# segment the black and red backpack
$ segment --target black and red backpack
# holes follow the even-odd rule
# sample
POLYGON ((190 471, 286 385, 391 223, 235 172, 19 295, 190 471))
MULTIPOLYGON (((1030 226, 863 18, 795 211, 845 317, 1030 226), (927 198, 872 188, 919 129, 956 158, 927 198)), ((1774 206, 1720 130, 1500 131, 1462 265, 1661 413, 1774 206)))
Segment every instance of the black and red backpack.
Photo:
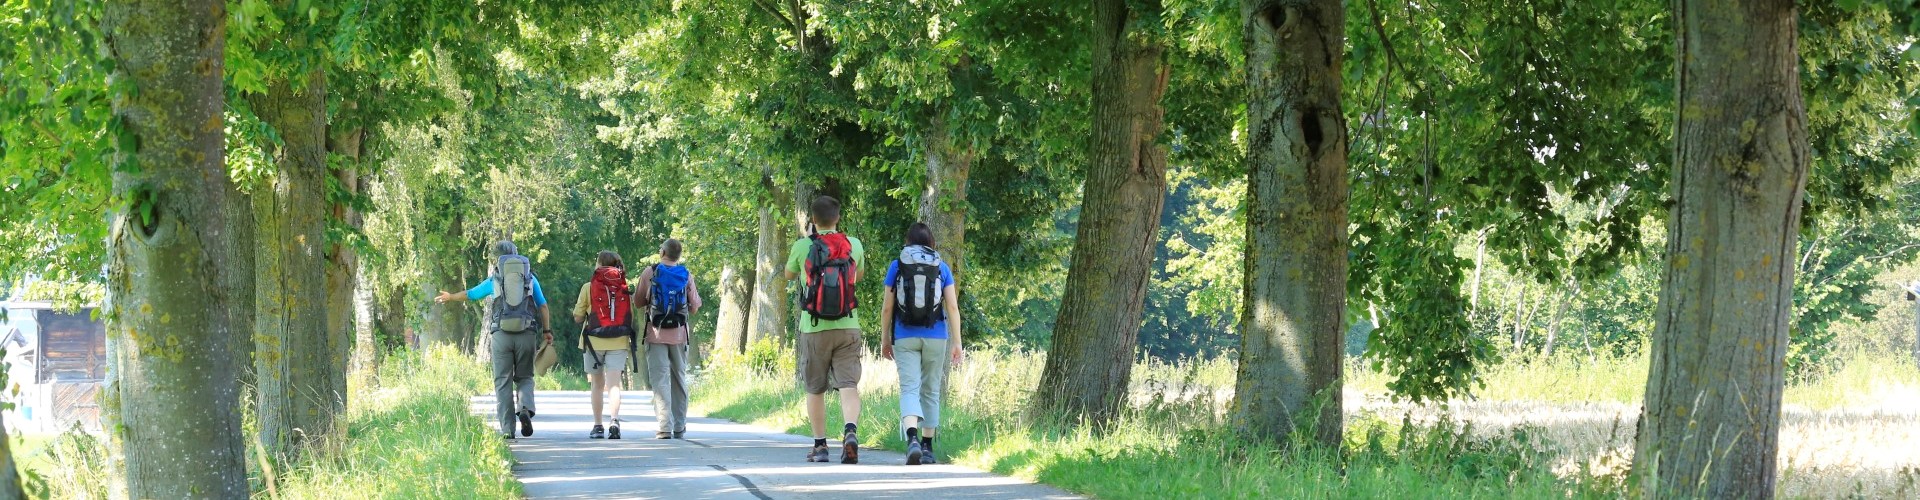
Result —
POLYGON ((804 266, 806 281, 802 298, 802 309, 813 317, 816 324, 821 320, 834 320, 849 317, 857 307, 853 284, 856 268, 852 255, 852 244, 846 235, 836 232, 811 235, 811 245, 804 266))
POLYGON ((601 267, 595 270, 590 286, 591 317, 585 326, 587 335, 603 338, 616 338, 630 336, 633 332, 630 322, 632 289, 627 284, 623 269, 615 267, 601 267))

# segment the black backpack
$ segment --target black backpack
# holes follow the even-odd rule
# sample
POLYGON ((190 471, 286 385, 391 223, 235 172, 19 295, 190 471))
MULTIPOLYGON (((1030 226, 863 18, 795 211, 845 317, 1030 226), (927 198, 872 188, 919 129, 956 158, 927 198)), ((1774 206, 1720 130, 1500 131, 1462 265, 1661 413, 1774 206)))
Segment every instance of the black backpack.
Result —
POLYGON ((903 262, 898 263, 894 284, 896 311, 896 318, 905 325, 922 327, 931 326, 944 318, 943 282, 940 263, 937 261, 933 263, 918 263, 910 264, 903 262))

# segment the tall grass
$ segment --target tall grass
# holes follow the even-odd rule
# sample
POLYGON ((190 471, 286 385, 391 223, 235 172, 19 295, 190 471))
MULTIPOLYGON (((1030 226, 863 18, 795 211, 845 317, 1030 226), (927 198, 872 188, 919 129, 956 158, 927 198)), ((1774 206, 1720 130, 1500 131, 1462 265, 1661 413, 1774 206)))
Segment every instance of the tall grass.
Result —
MULTIPOLYGON (((1231 398, 1233 367, 1227 361, 1145 362, 1135 368, 1136 386, 1129 408, 1107 434, 1095 434, 1080 426, 1037 419, 1024 411, 1044 360, 1041 354, 1017 351, 969 353, 973 358, 955 370, 936 448, 961 464, 1032 479, 1104 498, 1432 497, 1437 496, 1514 497, 1603 497, 1617 491, 1605 482, 1562 479, 1554 474, 1538 440, 1523 429, 1493 437, 1478 437, 1456 422, 1421 424, 1374 418, 1353 422, 1342 450, 1318 450, 1238 440, 1229 429, 1223 408, 1231 398)), ((807 432, 797 387, 791 374, 753 368, 743 363, 716 363, 693 389, 694 405, 704 413, 803 433, 807 432)), ((892 361, 868 359, 862 385, 864 445, 899 450, 903 445, 897 432, 897 379, 892 361)))
MULTIPOLYGON (((491 380, 485 367, 452 349, 444 348, 421 354, 390 355, 376 373, 360 373, 353 377, 343 428, 321 440, 297 461, 275 470, 276 482, 268 485, 255 459, 248 465, 256 496, 294 499, 377 498, 519 498, 522 490, 511 474, 511 458, 503 440, 470 410, 470 397, 491 391, 491 380)), ((103 498, 108 494, 104 444, 97 438, 77 431, 66 433, 20 458, 40 495, 49 498, 103 498)))

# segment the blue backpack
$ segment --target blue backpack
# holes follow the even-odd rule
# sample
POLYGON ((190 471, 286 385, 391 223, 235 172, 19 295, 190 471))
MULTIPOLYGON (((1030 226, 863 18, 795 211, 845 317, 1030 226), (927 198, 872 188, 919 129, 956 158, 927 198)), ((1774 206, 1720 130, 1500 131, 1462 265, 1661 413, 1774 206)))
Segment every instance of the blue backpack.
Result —
POLYGON ((690 274, 686 267, 681 265, 655 265, 651 288, 651 303, 648 318, 649 324, 657 328, 668 329, 678 328, 686 324, 686 309, 688 285, 690 274))

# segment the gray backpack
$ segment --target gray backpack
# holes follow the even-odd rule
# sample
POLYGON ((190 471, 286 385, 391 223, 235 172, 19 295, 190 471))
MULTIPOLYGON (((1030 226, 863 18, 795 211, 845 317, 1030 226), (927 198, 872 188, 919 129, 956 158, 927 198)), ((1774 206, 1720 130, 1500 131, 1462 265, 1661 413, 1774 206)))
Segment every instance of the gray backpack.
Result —
POLYGON ((525 332, 533 329, 537 323, 532 296, 532 275, 529 260, 523 255, 504 255, 499 258, 492 278, 495 282, 495 295, 493 307, 492 324, 494 331, 513 333, 525 332))

